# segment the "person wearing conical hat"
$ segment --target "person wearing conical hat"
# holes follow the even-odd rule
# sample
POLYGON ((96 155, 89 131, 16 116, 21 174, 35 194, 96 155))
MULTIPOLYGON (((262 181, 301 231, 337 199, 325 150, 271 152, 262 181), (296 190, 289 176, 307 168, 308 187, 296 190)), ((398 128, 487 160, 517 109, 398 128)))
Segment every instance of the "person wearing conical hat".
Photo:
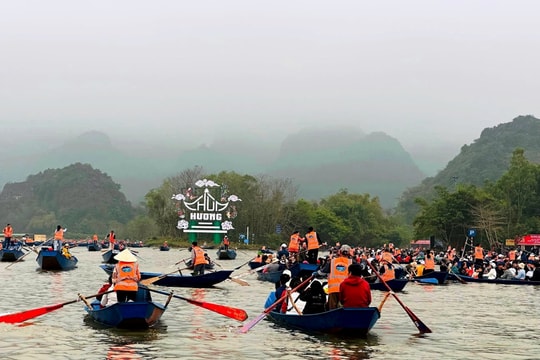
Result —
POLYGON ((137 259, 127 247, 113 258, 118 261, 113 271, 112 279, 118 302, 136 301, 136 297, 138 289, 138 282, 140 281, 141 277, 137 261, 137 259))

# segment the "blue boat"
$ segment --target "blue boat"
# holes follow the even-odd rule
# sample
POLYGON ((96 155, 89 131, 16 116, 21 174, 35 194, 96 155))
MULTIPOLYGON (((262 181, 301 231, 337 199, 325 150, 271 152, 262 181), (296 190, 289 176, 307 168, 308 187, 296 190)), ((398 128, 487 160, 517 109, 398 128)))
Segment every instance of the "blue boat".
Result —
POLYGON ((96 242, 97 243, 88 243, 87 245, 88 251, 99 251, 101 250, 101 246, 100 244, 96 242))
MULTIPOLYGON (((426 279, 436 279, 438 284, 440 285, 445 283, 448 277, 448 272, 434 271, 427 274, 424 274, 420 276, 414 276, 413 279, 414 280, 421 282, 426 279)), ((432 282, 428 280, 427 282, 432 282)))
MULTIPOLYGON (((213 286, 228 279, 234 270, 222 270, 214 272, 207 272, 202 275, 192 276, 190 273, 186 274, 164 274, 152 272, 141 272, 141 280, 163 276, 162 278, 154 282, 153 285, 157 285, 171 287, 181 287, 204 288, 208 288, 213 286)), ((106 273, 111 274, 114 268, 115 267, 107 264, 99 265, 106 273)))
POLYGON ((16 245, 9 246, 9 248, 0 250, 0 261, 7 262, 12 262, 16 261, 20 258, 25 254, 22 250, 22 247, 20 243, 16 245))
POLYGON ((36 260, 41 270, 70 270, 75 268, 79 260, 73 255, 69 258, 65 256, 59 251, 52 250, 52 248, 46 247, 42 247, 39 252, 36 260))
POLYGON ((110 264, 116 264, 118 261, 113 257, 116 256, 120 251, 121 250, 114 248, 116 249, 110 249, 106 251, 102 254, 103 263, 110 264))
MULTIPOLYGON (((497 284, 512 285, 540 285, 540 281, 521 280, 507 279, 502 279, 498 278, 494 279, 480 278, 475 278, 463 275, 459 275, 460 278, 466 282, 485 283, 497 284)), ((449 279, 454 280, 452 279, 458 280, 454 274, 449 274, 449 279)))
POLYGON ((159 247, 160 251, 168 251, 170 250, 169 246, 163 246, 163 245, 159 247))
POLYGON ((237 254, 235 250, 229 249, 220 248, 217 252, 218 259, 221 260, 233 260, 236 258, 237 254))
MULTIPOLYGON (((408 279, 393 279, 391 280, 386 281, 386 282, 393 292, 402 291, 409 281, 408 279)), ((382 283, 378 282, 374 282, 376 283, 370 283, 370 287, 372 291, 373 290, 388 291, 387 287, 382 283)))
POLYGON ((301 330, 310 333, 320 333, 341 334, 350 337, 364 337, 373 327, 380 317, 380 313, 377 307, 367 307, 365 308, 340 308, 320 313, 303 315, 293 314, 286 314, 273 311, 268 312, 268 316, 272 321, 289 328, 301 330))
POLYGON ((146 329, 152 327, 158 322, 165 311, 172 297, 172 292, 169 296, 165 304, 157 303, 151 300, 150 291, 140 288, 137 295, 137 301, 133 302, 129 302, 115 303, 102 307, 98 301, 94 301, 86 306, 85 309, 91 319, 100 324, 111 327, 130 329, 146 329))
MULTIPOLYGON (((306 275, 310 275, 320 267, 316 264, 297 263, 289 268, 292 277, 297 277, 306 275)), ((286 268, 285 264, 279 264, 279 270, 275 271, 257 271, 257 279, 261 281, 266 281, 274 283, 278 281, 281 275, 286 268)))

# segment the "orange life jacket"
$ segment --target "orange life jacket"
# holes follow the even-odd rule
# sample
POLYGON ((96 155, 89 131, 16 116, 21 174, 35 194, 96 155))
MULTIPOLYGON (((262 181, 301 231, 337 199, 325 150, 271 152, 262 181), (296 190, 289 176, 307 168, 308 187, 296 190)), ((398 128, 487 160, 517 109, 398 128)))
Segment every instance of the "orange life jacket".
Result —
POLYGON ((328 293, 335 293, 339 292, 339 288, 341 283, 348 275, 348 268, 352 261, 352 260, 346 257, 340 256, 339 257, 332 259, 331 262, 330 272, 328 276, 328 293))
POLYGON ((193 263, 194 266, 202 264, 207 264, 207 261, 204 255, 205 253, 203 249, 198 246, 194 246, 193 248, 192 246, 192 251, 194 252, 195 256, 193 263))
POLYGON ((387 281, 395 279, 395 271, 393 267, 393 266, 387 264, 386 266, 385 264, 385 271, 381 276, 384 281, 387 281))
POLYGON ((291 252, 298 252, 299 250, 299 234, 292 234, 290 237, 290 241, 288 247, 288 251, 291 252))
POLYGON ((63 240, 63 233, 64 233, 63 229, 59 229, 61 230, 56 230, 54 235, 54 239, 57 240, 63 240))
POLYGON ((483 253, 483 250, 481 246, 476 246, 474 252, 475 259, 482 259, 482 261, 484 257, 483 253))
POLYGON ((223 244, 228 246, 230 243, 229 239, 228 238, 224 238, 223 240, 223 244))
POLYGON ((112 245, 113 244, 117 241, 115 241, 116 239, 115 235, 112 231, 109 235, 109 241, 112 245))
POLYGON ((510 250, 508 253, 508 257, 510 261, 512 261, 516 259, 516 251, 514 250, 510 250))
POLYGON ((307 249, 310 250, 318 249, 319 247, 319 243, 317 237, 317 233, 314 231, 310 231, 312 232, 307 233, 305 237, 306 237, 307 241, 307 249))
POLYGON ((121 261, 116 264, 113 274, 114 290, 133 291, 138 291, 138 284, 137 284, 140 279, 140 274, 138 264, 137 262, 123 262, 121 261))
POLYGON ((12 237, 13 233, 13 228, 11 226, 7 226, 3 229, 4 237, 12 237))
POLYGON ((425 262, 425 269, 429 269, 434 270, 435 268, 435 263, 433 255, 432 257, 431 255, 428 259, 427 255, 424 260, 425 262))
POLYGON ((98 240, 98 237, 95 233, 93 236, 93 240, 96 241, 98 240))
POLYGON ((391 253, 389 252, 384 252, 382 255, 382 260, 384 260, 390 263, 392 263, 393 259, 393 257, 391 253))

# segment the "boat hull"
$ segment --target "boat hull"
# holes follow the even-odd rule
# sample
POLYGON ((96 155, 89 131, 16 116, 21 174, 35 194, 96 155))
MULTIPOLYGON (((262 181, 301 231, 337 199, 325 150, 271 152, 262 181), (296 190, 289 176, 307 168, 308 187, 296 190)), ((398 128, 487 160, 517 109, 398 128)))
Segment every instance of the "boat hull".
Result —
POLYGON ((110 249, 108 250, 102 254, 103 263, 110 264, 116 264, 118 261, 113 257, 115 256, 121 251, 117 249, 110 249))
POLYGON ((69 259, 62 255, 61 252, 49 249, 50 248, 42 248, 39 252, 36 260, 39 266, 43 270, 61 270, 61 271, 74 269, 77 266, 78 260, 74 255, 69 259))
POLYGON ((101 308, 99 304, 91 303, 92 309, 86 308, 86 310, 91 319, 100 324, 111 327, 131 329, 146 329, 155 325, 160 319, 166 309, 164 305, 149 301, 142 301, 138 302, 129 302, 117 303, 101 308))
MULTIPOLYGON (((386 282, 391 289, 396 292, 397 291, 402 291, 406 285, 407 285, 408 281, 407 279, 394 279, 392 280, 386 281, 386 282)), ((378 282, 376 283, 370 283, 370 287, 372 291, 373 290, 388 291, 387 287, 382 283, 378 282)))
MULTIPOLYGON (((190 274, 170 274, 154 282, 153 285, 157 285, 171 287, 182 287, 205 288, 211 287, 228 279, 234 270, 221 270, 214 272, 208 272, 202 275, 194 276, 190 274)), ((141 272, 141 280, 158 277, 162 275, 161 273, 147 272, 141 272)), ((103 264, 99 266, 107 273, 111 275, 114 267, 103 264)))
POLYGON ((221 249, 217 251, 217 255, 219 260, 233 260, 235 259, 237 255, 236 251, 235 251, 231 249, 225 250, 226 249, 221 249))
POLYGON ((290 328, 297 329, 307 332, 319 333, 342 334, 354 337, 364 337, 371 330, 380 317, 380 313, 376 307, 369 307, 365 308, 340 308, 316 314, 307 314, 301 316, 297 314, 285 314, 272 311, 268 314, 270 319, 279 324, 290 328))
POLYGON ((19 248, 15 248, 17 249, 8 249, 0 250, 0 261, 7 262, 12 262, 16 261, 24 255, 24 252, 19 248))
POLYGON ((467 282, 484 283, 498 284, 509 285, 540 285, 540 281, 518 280, 495 279, 478 278, 474 278, 467 276, 460 275, 460 278, 467 282))
POLYGON ((434 271, 433 272, 419 276, 412 277, 414 281, 415 280, 422 282, 422 280, 435 278, 436 279, 438 284, 440 285, 445 283, 448 277, 448 272, 434 271))

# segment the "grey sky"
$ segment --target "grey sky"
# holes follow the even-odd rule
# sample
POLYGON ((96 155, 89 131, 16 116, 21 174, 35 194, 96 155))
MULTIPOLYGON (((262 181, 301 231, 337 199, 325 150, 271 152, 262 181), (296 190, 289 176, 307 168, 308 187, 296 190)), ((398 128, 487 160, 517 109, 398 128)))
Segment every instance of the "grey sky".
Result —
POLYGON ((539 114, 538 87, 540 36, 537 26, 540 1, 323 1, 315 0, 293 1, 182 1, 178 0, 140 1, 7 0, 0 3, 0 121, 17 135, 19 129, 44 134, 54 130, 73 135, 88 130, 102 130, 122 140, 128 138, 138 141, 161 135, 184 143, 208 133, 214 135, 236 133, 245 125, 255 130, 249 136, 282 141, 287 133, 311 126, 335 124, 354 124, 366 132, 383 131, 397 138, 409 150, 450 145, 456 149, 478 138, 482 129, 510 121, 518 115, 539 114))

